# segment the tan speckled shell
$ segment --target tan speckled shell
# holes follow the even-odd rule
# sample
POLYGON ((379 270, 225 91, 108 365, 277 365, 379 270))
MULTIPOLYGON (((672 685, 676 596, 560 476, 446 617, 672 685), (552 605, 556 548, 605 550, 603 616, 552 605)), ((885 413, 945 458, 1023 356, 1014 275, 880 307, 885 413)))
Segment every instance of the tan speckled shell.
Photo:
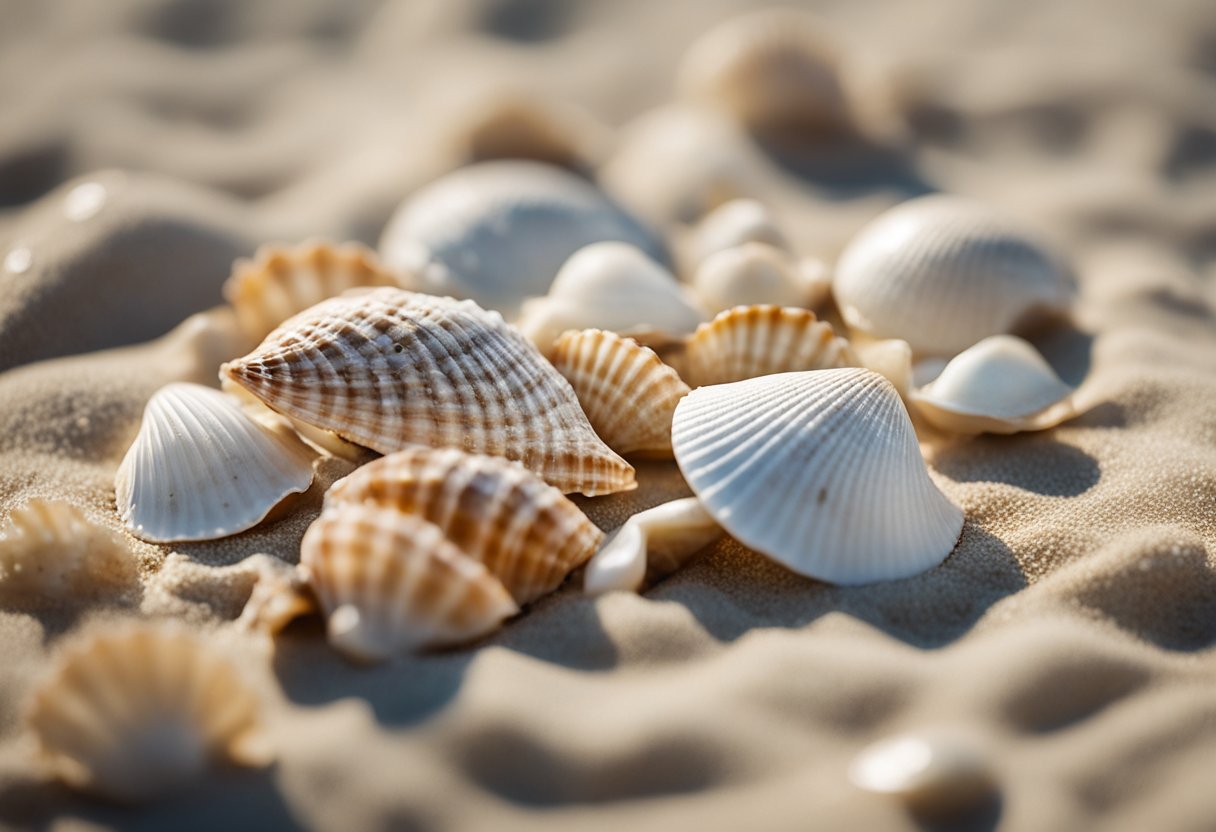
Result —
POLYGON ((275 410, 387 455, 410 445, 447 446, 517 460, 563 491, 597 495, 636 488, 634 469, 596 437, 568 383, 526 340, 496 313, 485 311, 474 303, 386 288, 326 301, 286 322, 249 355, 223 366, 222 371, 275 410))
POLYGON ((814 313, 804 309, 766 305, 735 307, 721 313, 710 323, 702 325, 689 340, 685 356, 686 378, 692 387, 726 383, 776 373, 858 366, 859 362, 846 340, 836 336, 830 324, 818 320, 814 313))
POLYGON ((621 454, 637 454, 671 458, 671 421, 676 405, 690 390, 674 370, 664 364, 652 350, 641 346, 631 339, 598 329, 566 332, 557 340, 553 361, 556 368, 570 381, 591 424, 608 445, 621 454))
POLYGON ((418 448, 404 450, 369 463, 335 484, 326 495, 326 508, 348 503, 390 508, 431 521, 466 555, 483 564, 505 586, 518 604, 525 604, 557 588, 570 572, 589 558, 604 536, 573 502, 524 467, 500 458, 468 454, 455 449, 418 448))

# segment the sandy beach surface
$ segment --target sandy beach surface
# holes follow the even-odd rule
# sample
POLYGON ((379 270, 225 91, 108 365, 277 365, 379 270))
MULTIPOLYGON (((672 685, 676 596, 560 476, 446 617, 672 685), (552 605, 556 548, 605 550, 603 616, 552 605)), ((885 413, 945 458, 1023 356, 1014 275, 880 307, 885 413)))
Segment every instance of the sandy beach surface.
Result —
MULTIPOLYGON (((1071 260, 1080 288, 1074 323, 1035 340, 1065 381, 1085 384, 1088 412, 1051 432, 954 441, 931 456, 936 481, 967 513, 960 544, 944 564, 910 580, 846 589, 800 577, 727 541, 645 593, 587 598, 574 581, 474 647, 356 668, 328 648, 318 619, 290 626, 268 659, 232 632, 253 578, 239 561, 259 551, 293 562, 326 486, 353 466, 327 458, 311 490, 289 515, 227 540, 160 546, 129 539, 142 567, 142 588, 116 606, 35 610, 0 606, 0 827, 71 829, 807 829, 1210 830, 1216 827, 1216 340, 1216 9, 1206 0, 1083 0, 1059 3, 850 1, 809 4, 840 39, 882 141, 732 151, 744 190, 770 204, 797 250, 831 262, 858 227, 898 200, 937 190, 978 197, 1040 224, 1071 260), (263 691, 278 761, 263 771, 220 770, 180 795, 139 809, 75 794, 36 767, 21 708, 65 634, 133 614, 180 619, 238 657, 263 691), (960 731, 990 762, 997 789, 983 804, 946 823, 850 786, 847 766, 858 750, 883 737, 916 730, 960 731)), ((410 191, 466 161, 459 137, 479 99, 509 91, 571 103, 590 119, 588 162, 639 213, 673 235, 682 180, 721 148, 712 142, 637 173, 639 117, 656 108, 674 111, 674 75, 684 49, 709 26, 747 7, 740 2, 497 0, 385 2, 15 0, 0 12, 0 518, 36 496, 68 500, 117 531, 113 479, 151 393, 172 380, 215 384, 218 364, 249 349, 222 313, 185 320, 218 305, 231 262, 263 243, 321 237, 374 244, 393 209, 410 191)), ((646 463, 636 492, 578 502, 607 531, 635 511, 689 493, 673 463, 646 463)))

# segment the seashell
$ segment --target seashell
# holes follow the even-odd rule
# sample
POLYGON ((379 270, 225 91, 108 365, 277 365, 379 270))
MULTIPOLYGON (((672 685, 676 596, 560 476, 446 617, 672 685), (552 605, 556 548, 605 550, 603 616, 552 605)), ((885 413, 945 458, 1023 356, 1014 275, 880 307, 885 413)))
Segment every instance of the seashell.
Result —
POLYGON ((938 730, 891 737, 868 746, 855 757, 849 768, 849 777, 855 786, 869 792, 895 796, 917 812, 930 813, 958 811, 980 803, 994 791, 995 782, 987 761, 975 745, 956 733, 938 730))
POLYGON ((0 599, 7 603, 39 605, 48 602, 91 600, 124 593, 139 586, 138 560, 124 540, 110 530, 90 521, 81 509, 68 503, 43 499, 34 499, 12 511, 0 530, 0 599))
POLYGON ((930 480, 908 413, 893 386, 881 376, 868 370, 852 368, 772 375, 694 390, 678 405, 673 422, 673 447, 678 465, 690 487, 712 515, 735 539, 800 574, 839 584, 852 585, 909 577, 939 564, 953 550, 962 528, 963 514, 930 480))
POLYGON ((791 255, 765 244, 751 242, 710 255, 695 269, 692 284, 701 303, 708 311, 719 312, 739 306, 767 304, 793 307, 812 306, 826 299, 830 283, 816 261, 810 261, 810 271, 804 271, 791 255))
POLYGON ((1016 331, 1046 316, 1066 312, 1073 296, 1066 270, 1047 250, 1009 218, 981 203, 956 196, 932 195, 904 202, 874 219, 852 239, 840 257, 833 284, 836 301, 848 326, 874 338, 902 338, 920 355, 952 356, 988 336, 1016 331))
POLYGON ((474 162, 508 159, 526 159, 558 166, 578 172, 590 170, 605 140, 604 129, 590 114, 567 103, 542 99, 523 91, 495 90, 488 94, 481 94, 469 103, 457 129, 453 143, 464 148, 466 157, 474 162))
POLYGON ((579 491, 591 496, 636 488, 633 468, 608 448, 594 433, 568 383, 537 351, 496 313, 487 312, 473 303, 384 288, 351 297, 334 298, 286 322, 249 355, 223 366, 220 370, 275 410, 385 454, 413 445, 447 446, 515 459, 564 492, 579 491))
POLYGON ((325 498, 326 508, 348 503, 387 508, 423 518, 433 524, 467 556, 479 562, 506 587, 516 602, 522 605, 556 589, 571 571, 588 559, 604 536, 570 499, 521 466, 500 458, 473 455, 454 449, 409 448, 369 463, 333 485, 325 498))
POLYGON ((858 358, 860 365, 882 375, 895 386, 901 397, 907 399, 911 391, 913 375, 912 350, 906 341, 899 339, 874 340, 860 337, 852 340, 850 344, 858 358))
POLYGON ((374 453, 356 444, 347 441, 331 431, 321 429, 273 410, 248 390, 227 375, 221 374, 219 378, 221 391, 238 401, 246 415, 275 432, 292 431, 307 444, 319 453, 361 464, 370 460, 374 453))
POLYGON ((240 564, 253 571, 256 576, 252 590, 236 623, 243 630, 274 635, 280 632, 294 619, 317 611, 317 600, 310 585, 308 571, 266 554, 254 554, 244 559, 240 564))
POLYGON ((955 433, 974 434, 985 432, 1008 434, 1023 431, 1048 429, 1078 414, 1072 388, 1064 383, 1032 345, 1020 338, 1003 335, 986 338, 952 359, 935 380, 910 395, 916 411, 935 427, 955 433))
POLYGON ((584 579, 584 590, 587 594, 596 595, 615 590, 638 591, 648 574, 668 575, 684 564, 690 557, 726 534, 696 497, 668 502, 633 515, 588 562, 584 579))
POLYGON ((41 755, 54 773, 71 786, 122 801, 144 801, 171 791, 201 776, 210 761, 221 761, 248 766, 266 765, 272 757, 261 725, 258 699, 230 661, 190 635, 176 629, 141 625, 85 637, 64 652, 57 668, 35 693, 26 720, 40 747, 41 755))
POLYGON ((550 354, 555 341, 564 331, 598 328, 633 337, 640 343, 659 343, 678 339, 693 331, 707 316, 690 298, 672 274, 635 247, 619 243, 597 243, 581 249, 563 265, 547 296, 526 302, 517 327, 545 354, 550 354))
POLYGON ((398 280, 379 263, 374 253, 357 242, 337 246, 323 242, 311 241, 292 247, 275 245, 260 247, 252 260, 238 259, 223 289, 225 298, 233 307, 242 328, 255 340, 261 340, 282 322, 321 301, 355 287, 368 286, 396 286, 398 280))
POLYGON ((694 232, 691 249, 693 263, 698 264, 717 252, 735 248, 748 243, 762 243, 780 251, 789 253, 791 249, 785 236, 777 226, 774 218, 765 204, 755 199, 742 198, 732 200, 717 207, 699 222, 694 232))
POLYGON ((413 275, 419 290, 470 299, 513 318, 524 298, 545 294, 562 264, 578 249, 595 242, 613 240, 632 244, 662 262, 666 257, 662 242, 591 183, 563 169, 531 161, 510 160, 479 163, 453 172, 416 192, 392 216, 381 238, 380 251, 388 267, 413 275))
POLYGON ((711 322, 700 326, 688 342, 684 358, 685 376, 693 387, 725 383, 777 373, 856 366, 860 363, 846 340, 836 336, 830 324, 818 320, 814 313, 805 309, 764 305, 738 307, 721 313, 711 322))
POLYGON ((816 16, 794 9, 764 9, 735 16, 702 35, 686 52, 678 72, 677 87, 685 97, 715 104, 748 128, 764 132, 787 131, 838 134, 847 133, 850 122, 849 108, 841 81, 841 61, 836 45, 816 16))
POLYGON ((569 331, 559 338, 554 349, 553 364, 571 384, 592 426, 600 437, 618 453, 671 457, 671 421, 677 402, 690 391, 674 370, 665 365, 652 350, 638 345, 635 341, 597 328, 579 332, 569 331))
POLYGON ((301 545, 301 564, 309 570, 311 582, 326 616, 330 643, 347 657, 360 661, 381 661, 406 650, 457 645, 488 634, 519 609, 504 586, 483 564, 468 556, 444 536, 440 528, 421 518, 392 509, 357 503, 339 503, 326 509, 307 531, 301 545))
POLYGON ((287 495, 307 490, 313 478, 312 452, 292 434, 270 430, 246 416, 236 401, 213 389, 190 383, 174 383, 160 389, 147 404, 140 431, 116 473, 115 484, 119 515, 133 535, 147 541, 162 542, 211 539, 235 534, 259 524, 287 495))

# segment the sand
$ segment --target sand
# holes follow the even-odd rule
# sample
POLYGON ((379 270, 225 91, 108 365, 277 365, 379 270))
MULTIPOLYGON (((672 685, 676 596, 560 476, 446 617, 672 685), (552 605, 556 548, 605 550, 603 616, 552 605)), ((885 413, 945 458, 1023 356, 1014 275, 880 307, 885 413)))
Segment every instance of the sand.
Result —
MULTIPOLYGON (((28 247, 28 267, 0 274, 0 517, 35 495, 69 500, 115 530, 112 478, 150 394, 172 379, 212 383, 218 361, 247 349, 222 312, 180 322, 217 304, 230 262, 264 242, 320 236, 373 243, 396 203, 412 189, 462 161, 456 140, 469 100, 508 87, 575 102, 611 140, 600 169, 642 215, 668 222, 688 206, 687 182, 717 163, 773 206, 798 249, 830 261, 860 224, 900 199, 936 189, 980 197, 1042 224, 1072 261, 1081 287, 1074 327, 1043 334, 1036 342, 1067 381, 1085 384, 1089 412, 1049 433, 956 441, 933 453, 936 481, 967 511, 961 544, 942 566, 911 580, 844 590, 799 577, 727 541, 645 593, 586 598, 571 584, 475 647, 357 669, 328 649, 316 621, 290 627, 272 655, 243 662, 263 687, 280 761, 262 772, 221 771, 175 799, 132 810, 81 796, 41 776, 19 722, 22 704, 64 634, 124 615, 173 616, 241 654, 229 629, 253 580, 241 558, 263 551, 292 562, 326 485, 351 469, 334 459, 288 517, 225 541, 162 547, 131 541, 144 573, 143 590, 110 609, 0 610, 0 824, 16 828, 629 829, 951 829, 847 784, 848 761, 869 742, 907 730, 961 731, 991 762, 997 794, 952 823, 956 828, 1211 830, 1216 813, 1210 764, 1216 726, 1216 16, 1205 1, 1024 3, 954 1, 815 3, 857 61, 859 85, 888 79, 888 95, 874 94, 875 123, 897 125, 872 145, 770 153, 715 137, 675 162, 631 173, 637 159, 662 158, 635 119, 661 105, 660 118, 690 118, 669 105, 678 56, 700 31, 744 5, 736 2, 148 2, 9 3, 0 18, 0 258, 28 247)), ((650 464, 636 493, 581 503, 602 527, 687 490, 671 465, 650 464)))

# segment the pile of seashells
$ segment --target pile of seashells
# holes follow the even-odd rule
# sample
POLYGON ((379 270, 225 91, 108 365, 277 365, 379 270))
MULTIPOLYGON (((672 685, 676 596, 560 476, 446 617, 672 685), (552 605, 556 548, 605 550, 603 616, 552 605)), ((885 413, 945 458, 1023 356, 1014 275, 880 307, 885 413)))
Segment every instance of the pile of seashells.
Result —
MULTIPOLYGON (((265 569, 240 622, 272 634, 297 615, 319 609, 334 648, 357 661, 381 661, 404 651, 464 644, 486 635, 584 566, 587 593, 641 589, 648 575, 669 573, 723 534, 807 577, 848 586, 904 578, 940 565, 960 539, 964 512, 934 484, 920 441, 934 435, 1043 430, 1076 415, 1075 396, 1031 344, 1014 334, 1068 314, 1074 291, 1067 268, 1027 231, 991 207, 947 194, 917 198, 888 210, 855 235, 830 273, 817 259, 798 256, 766 205, 700 181, 690 191, 713 207, 677 234, 675 257, 661 235, 586 178, 549 163, 516 159, 481 161, 457 170, 410 196, 388 224, 377 255, 357 244, 268 247, 235 266, 224 293, 255 350, 220 367, 221 390, 177 382, 154 394, 115 480, 118 513, 133 536, 155 543, 215 539, 251 529, 312 484, 317 455, 375 458, 332 486, 301 544, 299 564, 265 569), (674 459, 694 496, 640 512, 608 539, 566 495, 602 496, 637 488, 637 458, 674 459)), ((189 776, 207 756, 261 762, 249 695, 209 649, 179 633, 149 628, 103 638, 68 655, 56 678, 37 694, 31 724, 64 779, 118 797, 138 797, 189 776), (93 718, 122 726, 149 710, 163 715, 159 727, 113 731, 88 750, 62 720, 86 721, 80 702, 92 702, 93 718), (180 677, 146 678, 155 662, 181 667, 180 677), (226 700, 222 713, 204 707, 208 697, 226 700)), ((852 117, 831 53, 800 16, 793 26, 748 17, 693 46, 680 82, 689 100, 706 101, 744 128, 819 130, 852 117)), ((16 517, 0 543, 0 592, 26 579, 39 551, 16 517)), ((510 142, 516 150, 532 131, 545 137, 537 156, 583 158, 570 147, 559 153, 562 131, 531 109, 510 142)), ((46 585, 60 587, 90 568, 73 561, 46 585)), ((102 562, 119 542, 93 547, 102 562)))

